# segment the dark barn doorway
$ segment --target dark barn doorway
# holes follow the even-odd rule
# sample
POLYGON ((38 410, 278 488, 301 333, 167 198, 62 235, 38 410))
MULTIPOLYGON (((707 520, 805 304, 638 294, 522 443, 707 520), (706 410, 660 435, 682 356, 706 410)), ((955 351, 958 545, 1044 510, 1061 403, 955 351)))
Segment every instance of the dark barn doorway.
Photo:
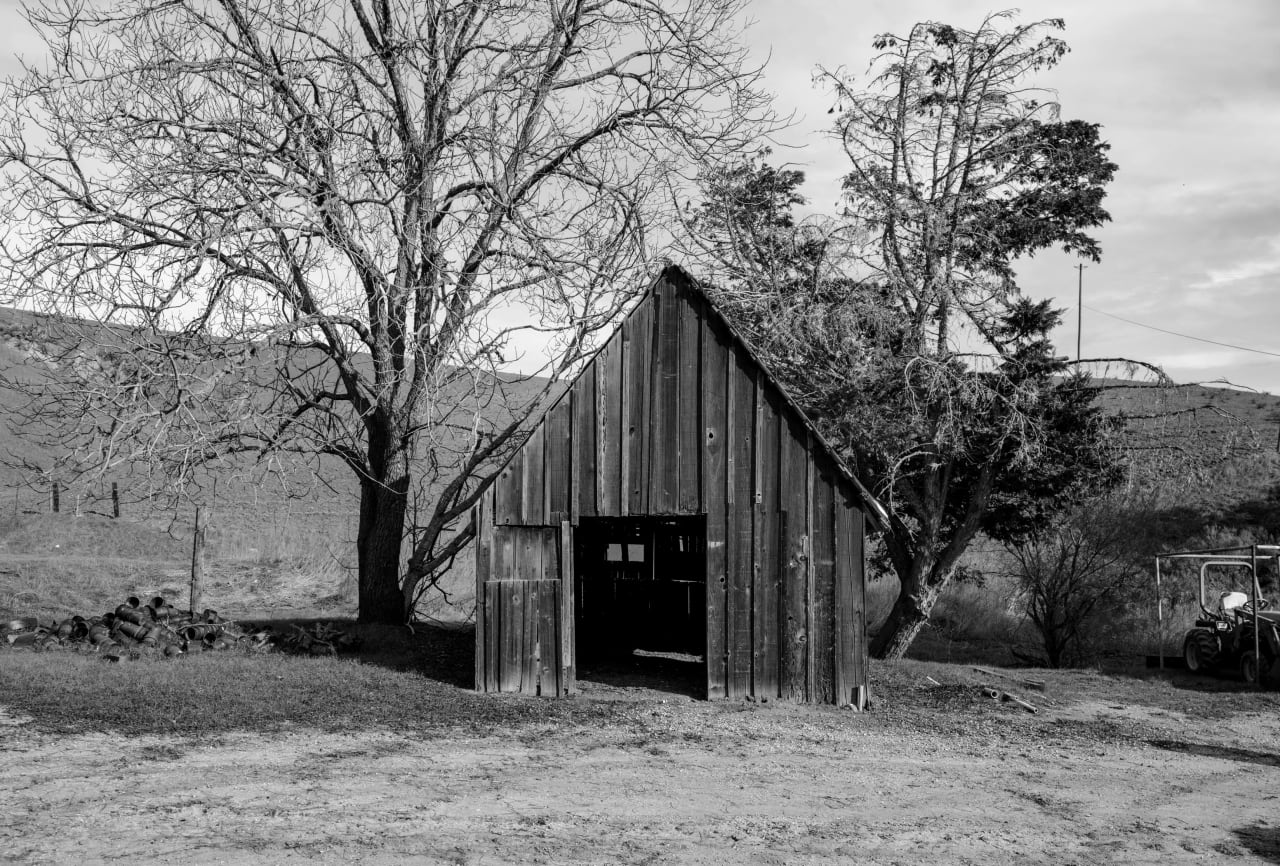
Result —
POLYGON ((704 515, 675 517, 582 518, 575 531, 575 634, 579 679, 595 679, 612 684, 638 685, 705 698, 707 629, 706 600, 706 520, 704 515))

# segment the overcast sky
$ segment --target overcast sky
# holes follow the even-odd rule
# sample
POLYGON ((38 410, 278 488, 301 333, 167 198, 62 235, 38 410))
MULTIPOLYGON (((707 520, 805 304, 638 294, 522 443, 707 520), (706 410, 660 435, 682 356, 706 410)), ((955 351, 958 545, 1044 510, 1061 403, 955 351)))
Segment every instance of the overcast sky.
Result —
MULTIPOLYGON (((1114 220, 1098 232, 1104 259, 1084 271, 1083 357, 1130 357, 1159 364, 1178 381, 1228 380, 1239 385, 1280 394, 1280 7, 1276 0, 1051 0, 1021 3, 1020 22, 1061 16, 1072 53, 1037 81, 1057 91, 1063 118, 1099 123, 1119 170, 1104 204, 1114 220), (1273 353, 1275 357, 1193 341, 1108 318, 1088 307, 1158 328, 1273 353)), ((873 35, 887 31, 904 34, 916 21, 937 20, 972 30, 987 12, 1008 8, 968 0, 837 2, 830 0, 755 0, 750 7, 757 24, 748 34, 759 57, 770 56, 767 78, 781 111, 797 111, 797 124, 783 139, 799 149, 774 152, 809 173, 806 192, 816 210, 833 210, 844 160, 836 142, 822 139, 829 122, 830 97, 811 86, 814 65, 843 66, 861 78, 871 57, 873 35)), ((1075 355, 1077 258, 1043 253, 1018 267, 1020 286, 1032 298, 1052 297, 1070 312, 1054 337, 1061 353, 1075 355)))
MULTIPOLYGON (((1157 363, 1178 381, 1227 381, 1280 394, 1280 358, 1172 336, 1111 318, 1102 313, 1201 338, 1280 354, 1280 110, 1280 1, 1267 0, 1049 0, 1021 4, 1020 21, 1064 17, 1071 54, 1038 82, 1057 90, 1064 118, 1100 123, 1119 171, 1105 203, 1114 221, 1098 232, 1104 259, 1084 272, 1084 302, 1084 313, 1084 357, 1130 357, 1157 363)), ((845 162, 837 144, 828 138, 830 96, 811 85, 815 65, 843 66, 861 77, 870 59, 872 36, 885 31, 904 33, 917 21, 933 19, 972 29, 986 12, 1004 8, 967 0, 752 0, 750 42, 759 59, 770 58, 766 80, 782 113, 796 112, 796 125, 784 134, 775 155, 808 172, 807 193, 815 210, 834 211, 845 162)), ((1076 259, 1054 253, 1041 255, 1019 266, 1020 284, 1030 297, 1053 297, 1070 311, 1054 338, 1063 354, 1075 354, 1076 259)), ((0 0, 0 73, 14 70, 13 53, 30 49, 30 36, 13 0, 0 0)))

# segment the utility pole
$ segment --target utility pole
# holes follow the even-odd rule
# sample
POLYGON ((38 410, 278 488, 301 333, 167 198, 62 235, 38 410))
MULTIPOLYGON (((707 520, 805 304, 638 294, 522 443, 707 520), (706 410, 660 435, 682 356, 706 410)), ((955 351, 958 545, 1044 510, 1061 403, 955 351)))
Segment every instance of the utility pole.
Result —
POLYGON ((1079 362, 1081 358, 1082 318, 1082 308, 1083 310, 1082 297, 1083 271, 1086 266, 1082 264, 1077 265, 1078 273, 1077 338, 1077 344, 1076 361, 1079 362))

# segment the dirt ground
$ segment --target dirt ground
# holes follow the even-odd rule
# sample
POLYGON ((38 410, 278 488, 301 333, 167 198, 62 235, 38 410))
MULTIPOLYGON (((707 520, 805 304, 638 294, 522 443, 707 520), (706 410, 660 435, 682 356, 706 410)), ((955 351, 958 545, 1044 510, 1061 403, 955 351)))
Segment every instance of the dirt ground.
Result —
POLYGON ((0 861, 23 863, 452 863, 591 863, 792 864, 850 862, 899 863, 1067 863, 1280 862, 1280 721, 1273 714, 1245 713, 1210 721, 1163 709, 1089 700, 1049 701, 1033 716, 1007 704, 972 703, 969 686, 944 686, 931 707, 903 709, 886 700, 869 713, 769 704, 700 702, 672 693, 588 683, 578 700, 627 702, 621 723, 571 728, 540 723, 500 735, 407 736, 388 729, 336 734, 300 729, 199 739, 44 734, 13 715, 0 714, 0 861))

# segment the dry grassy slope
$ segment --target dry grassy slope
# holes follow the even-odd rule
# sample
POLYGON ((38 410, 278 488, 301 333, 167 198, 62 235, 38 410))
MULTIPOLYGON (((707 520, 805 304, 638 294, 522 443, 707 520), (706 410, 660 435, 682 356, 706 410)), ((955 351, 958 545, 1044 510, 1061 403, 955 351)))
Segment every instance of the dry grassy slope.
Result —
MULTIPOLYGON (((30 477, 20 464, 46 467, 61 455, 31 439, 10 433, 7 426, 27 404, 23 394, 0 386, 0 595, 0 609, 33 586, 47 613, 87 612, 130 593, 148 594, 183 586, 182 573, 189 565, 191 504, 172 511, 147 498, 125 473, 119 479, 125 520, 110 521, 109 479, 61 495, 64 515, 81 508, 80 520, 56 518, 49 514, 49 491, 23 484, 30 477), (84 591, 53 591, 52 586, 88 584, 84 591)), ((351 574, 358 509, 357 481, 350 469, 334 458, 278 463, 265 475, 248 460, 229 466, 205 484, 198 498, 211 515, 210 552, 212 603, 239 609, 260 603, 339 613, 353 611, 354 595, 351 574)), ((60 348, 50 343, 39 316, 0 307, 0 382, 40 380, 57 372, 46 360, 60 348)), ((467 615, 475 592, 470 585, 470 558, 464 555, 445 585, 452 609, 438 595, 426 610, 450 618, 467 615)), ((502 386, 517 404, 536 395, 543 381, 503 381, 502 386)), ((425 518, 434 490, 425 484, 413 499, 425 518)), ((494 401, 486 417, 497 424, 508 419, 503 401, 494 401)))

